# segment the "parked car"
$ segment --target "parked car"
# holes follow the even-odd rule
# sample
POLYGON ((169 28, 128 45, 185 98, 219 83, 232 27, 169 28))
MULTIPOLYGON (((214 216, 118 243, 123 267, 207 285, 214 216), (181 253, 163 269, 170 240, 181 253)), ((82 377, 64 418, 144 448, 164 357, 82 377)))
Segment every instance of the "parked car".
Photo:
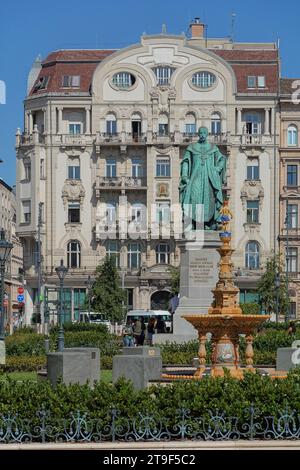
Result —
POLYGON ((169 311, 165 310, 131 310, 127 312, 126 321, 126 323, 131 323, 138 319, 139 318, 143 317, 146 325, 151 317, 155 317, 157 321, 159 319, 164 320, 166 328, 166 332, 171 332, 172 330, 172 315, 169 311))

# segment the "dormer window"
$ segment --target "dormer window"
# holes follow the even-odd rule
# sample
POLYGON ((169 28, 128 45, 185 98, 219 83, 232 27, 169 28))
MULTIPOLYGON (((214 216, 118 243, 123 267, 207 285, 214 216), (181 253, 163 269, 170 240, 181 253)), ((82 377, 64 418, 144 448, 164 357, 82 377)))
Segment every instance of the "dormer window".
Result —
POLYGON ((264 88, 266 87, 266 83, 265 76, 248 76, 247 79, 248 88, 264 88))
POLYGON ((159 86, 167 86, 170 84, 170 80, 172 75, 175 70, 175 68, 174 67, 166 66, 158 66, 152 69, 156 77, 158 87, 159 86))
POLYGON ((79 88, 80 86, 80 76, 76 75, 64 75, 62 78, 62 87, 69 88, 79 88))
POLYGON ((49 81, 50 76, 43 76, 45 77, 40 77, 34 86, 33 92, 44 89, 46 89, 49 81))

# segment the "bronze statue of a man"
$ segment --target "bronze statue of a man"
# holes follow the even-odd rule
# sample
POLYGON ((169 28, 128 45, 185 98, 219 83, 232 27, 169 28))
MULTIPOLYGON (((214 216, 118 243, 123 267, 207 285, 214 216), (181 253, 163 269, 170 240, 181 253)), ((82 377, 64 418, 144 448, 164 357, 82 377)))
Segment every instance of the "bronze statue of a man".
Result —
POLYGON ((204 229, 209 230, 218 230, 218 225, 221 221, 221 215, 219 211, 223 204, 223 199, 222 186, 226 181, 226 157, 222 155, 218 148, 215 144, 210 144, 207 140, 209 130, 205 127, 200 127, 198 131, 199 138, 198 142, 189 145, 186 150, 181 165, 180 183, 179 188, 180 200, 184 215, 191 219, 193 228, 196 228, 197 223, 204 223, 204 229), (201 220, 198 219, 201 212, 201 220), (199 207, 203 210, 199 212, 199 207))

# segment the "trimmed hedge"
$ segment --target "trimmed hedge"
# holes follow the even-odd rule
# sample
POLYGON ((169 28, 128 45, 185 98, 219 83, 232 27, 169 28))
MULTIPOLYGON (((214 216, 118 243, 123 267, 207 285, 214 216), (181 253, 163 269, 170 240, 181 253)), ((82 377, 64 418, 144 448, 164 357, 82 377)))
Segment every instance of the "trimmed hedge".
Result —
POLYGON ((289 374, 287 379, 276 380, 253 373, 246 373, 244 380, 236 380, 227 376, 223 378, 205 378, 200 381, 173 383, 171 387, 153 385, 148 389, 136 391, 129 382, 122 380, 113 385, 100 382, 92 390, 87 386, 73 385, 67 386, 61 383, 54 389, 46 382, 28 382, 27 386, 8 377, 0 382, 0 414, 15 414, 24 419, 37 420, 36 411, 42 406, 51 413, 51 423, 57 418, 64 418, 77 410, 88 413, 90 417, 108 421, 112 405, 120 410, 122 418, 135 418, 140 412, 144 415, 150 414, 155 416, 159 419, 163 417, 168 419, 170 424, 178 422, 177 410, 181 408, 188 408, 191 412, 191 416, 209 416, 209 410, 221 410, 230 416, 243 417, 246 408, 253 404, 261 416, 269 416, 276 415, 278 411, 286 408, 300 412, 300 371, 296 370, 289 374))
POLYGON ((46 366, 46 356, 36 356, 32 357, 26 356, 6 356, 6 364, 0 366, 0 371, 6 372, 19 371, 26 372, 30 372, 35 371, 46 366))

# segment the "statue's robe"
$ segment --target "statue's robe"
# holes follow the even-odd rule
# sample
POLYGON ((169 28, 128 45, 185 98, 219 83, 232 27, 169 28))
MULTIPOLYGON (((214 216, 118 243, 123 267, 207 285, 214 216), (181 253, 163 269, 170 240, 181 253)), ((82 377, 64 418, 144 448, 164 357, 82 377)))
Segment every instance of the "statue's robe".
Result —
POLYGON ((210 145, 210 147, 205 147, 198 143, 195 143, 188 146, 181 163, 181 177, 187 178, 186 184, 181 181, 179 186, 180 198, 184 214, 191 218, 194 222, 202 222, 206 228, 216 229, 216 223, 221 221, 219 211, 223 203, 222 185, 226 180, 226 157, 223 156, 216 145, 210 145), (199 220, 199 213, 196 206, 200 204, 204 205, 203 206, 202 220, 199 220))

